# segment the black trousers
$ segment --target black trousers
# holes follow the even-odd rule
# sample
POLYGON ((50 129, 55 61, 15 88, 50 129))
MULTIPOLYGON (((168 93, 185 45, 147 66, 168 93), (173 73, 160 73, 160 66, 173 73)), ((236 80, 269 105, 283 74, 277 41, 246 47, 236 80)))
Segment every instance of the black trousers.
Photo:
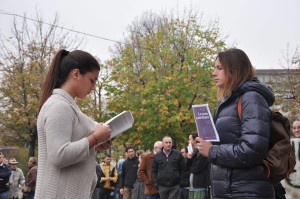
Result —
POLYGON ((114 195, 114 190, 110 189, 107 189, 99 188, 99 193, 100 199, 113 199, 114 195))

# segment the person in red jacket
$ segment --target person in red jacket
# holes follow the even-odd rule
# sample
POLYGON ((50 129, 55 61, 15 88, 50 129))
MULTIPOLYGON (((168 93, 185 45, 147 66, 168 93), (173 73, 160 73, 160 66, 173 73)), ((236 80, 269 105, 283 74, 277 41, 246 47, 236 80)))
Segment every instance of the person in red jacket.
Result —
POLYGON ((158 199, 159 197, 159 195, 158 191, 154 186, 154 184, 152 178, 152 162, 155 154, 161 151, 162 147, 162 142, 160 141, 156 141, 154 145, 154 148, 152 152, 144 154, 141 157, 141 162, 138 171, 138 177, 144 184, 145 188, 144 192, 145 196, 145 199, 158 199))

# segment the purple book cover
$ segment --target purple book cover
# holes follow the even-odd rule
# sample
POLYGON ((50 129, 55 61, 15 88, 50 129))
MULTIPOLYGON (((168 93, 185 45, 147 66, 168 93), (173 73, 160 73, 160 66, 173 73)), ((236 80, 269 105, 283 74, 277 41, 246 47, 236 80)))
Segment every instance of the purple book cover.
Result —
POLYGON ((199 105, 193 105, 192 107, 196 124, 198 133, 201 138, 207 141, 219 141, 219 136, 216 130, 211 114, 209 109, 208 104, 201 104, 199 105))

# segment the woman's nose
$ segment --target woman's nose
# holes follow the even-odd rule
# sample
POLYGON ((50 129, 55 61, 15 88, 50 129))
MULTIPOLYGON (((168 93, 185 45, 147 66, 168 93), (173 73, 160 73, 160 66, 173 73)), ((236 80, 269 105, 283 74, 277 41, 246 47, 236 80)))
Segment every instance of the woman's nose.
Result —
POLYGON ((216 76, 216 69, 214 69, 211 75, 213 76, 211 77, 216 76))

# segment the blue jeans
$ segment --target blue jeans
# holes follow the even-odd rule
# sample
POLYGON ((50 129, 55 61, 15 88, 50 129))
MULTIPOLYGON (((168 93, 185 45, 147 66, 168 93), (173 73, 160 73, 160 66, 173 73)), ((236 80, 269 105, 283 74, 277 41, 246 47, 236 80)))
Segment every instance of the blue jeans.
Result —
POLYGON ((0 199, 8 199, 8 191, 6 192, 1 192, 0 195, 0 199))
POLYGON ((123 197, 120 193, 120 192, 119 188, 115 188, 114 193, 114 199, 123 199, 123 197))
POLYGON ((29 192, 26 199, 34 199, 35 191, 31 191, 33 192, 29 192))
POLYGON ((105 189, 101 188, 99 190, 99 198, 102 199, 113 199, 114 197, 114 190, 109 189, 105 189))
POLYGON ((159 194, 154 194, 156 195, 147 195, 146 194, 145 199, 159 199, 159 197, 160 199, 159 194))

